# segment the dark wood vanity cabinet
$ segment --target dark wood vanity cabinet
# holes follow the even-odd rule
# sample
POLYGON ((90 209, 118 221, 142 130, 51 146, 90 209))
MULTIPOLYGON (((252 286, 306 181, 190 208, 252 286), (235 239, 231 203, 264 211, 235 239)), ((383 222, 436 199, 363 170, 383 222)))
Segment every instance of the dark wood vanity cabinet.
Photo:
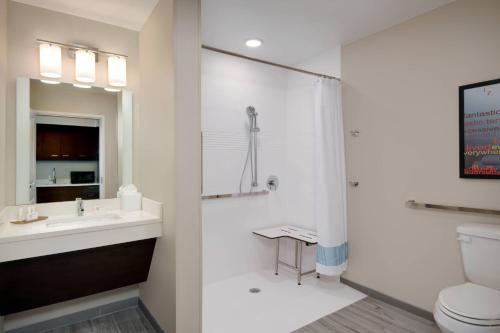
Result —
POLYGON ((43 187, 37 187, 37 203, 63 202, 64 201, 73 201, 77 198, 81 198, 85 200, 99 199, 100 195, 100 190, 98 185, 92 186, 83 186, 65 186, 43 187))
POLYGON ((37 124, 36 155, 36 160, 98 160, 99 144, 99 128, 95 127, 72 126, 37 124))
POLYGON ((0 263, 0 316, 6 315, 78 298, 143 282, 147 280, 156 240, 155 238, 75 251, 0 263))

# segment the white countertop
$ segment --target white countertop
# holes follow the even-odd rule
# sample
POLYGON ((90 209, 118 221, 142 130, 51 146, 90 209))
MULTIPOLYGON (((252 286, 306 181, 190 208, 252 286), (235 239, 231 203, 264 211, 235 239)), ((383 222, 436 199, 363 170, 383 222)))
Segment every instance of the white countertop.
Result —
POLYGON ((0 214, 0 262, 23 259, 45 255, 67 252, 84 249, 159 237, 162 233, 162 208, 160 203, 143 198, 143 210, 132 212, 121 211, 119 199, 89 200, 84 201, 84 207, 87 213, 84 220, 73 221, 76 217, 76 202, 66 202, 35 205, 40 216, 50 216, 47 220, 26 224, 13 224, 9 222, 16 219, 18 207, 14 206, 6 207, 0 214), (98 218, 104 215, 113 215, 115 218, 98 218), (99 207, 98 212, 95 207, 99 207))
MULTIPOLYGON (((68 234, 85 232, 108 229, 113 229, 157 222, 158 217, 144 211, 130 212, 123 212, 119 210, 105 212, 118 215, 119 219, 108 219, 104 221, 98 220, 94 222, 91 220, 77 223, 65 222, 53 225, 49 227, 46 223, 58 222, 58 220, 65 220, 75 216, 71 215, 65 215, 50 217, 46 220, 27 224, 13 224, 9 222, 0 224, 0 243, 7 243, 17 241, 51 237, 64 235, 68 234)), ((88 217, 93 216, 88 213, 88 217)))

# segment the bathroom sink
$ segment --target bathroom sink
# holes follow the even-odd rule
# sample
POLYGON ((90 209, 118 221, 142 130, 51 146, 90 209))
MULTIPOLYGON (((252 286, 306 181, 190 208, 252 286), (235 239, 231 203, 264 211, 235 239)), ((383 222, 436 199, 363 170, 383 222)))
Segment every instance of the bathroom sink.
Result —
POLYGON ((76 216, 60 218, 48 219, 45 225, 49 228, 51 227, 72 226, 85 225, 90 223, 94 224, 95 223, 107 223, 116 221, 122 218, 118 214, 112 213, 106 213, 104 214, 94 215, 76 216))

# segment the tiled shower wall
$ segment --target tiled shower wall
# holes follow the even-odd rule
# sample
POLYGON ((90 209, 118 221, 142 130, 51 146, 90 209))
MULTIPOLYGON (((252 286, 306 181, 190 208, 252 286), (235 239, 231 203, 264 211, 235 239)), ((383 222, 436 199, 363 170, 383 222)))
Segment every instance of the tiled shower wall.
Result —
MULTIPOLYGON (((248 147, 248 117, 246 113, 246 106, 254 106, 258 114, 258 125, 261 130, 258 135, 259 190, 264 189, 266 180, 270 175, 278 176, 280 183, 278 190, 267 195, 241 198, 203 200, 203 241, 204 283, 208 284, 251 271, 273 268, 275 242, 252 235, 253 230, 288 224, 314 229, 313 214, 313 150, 312 139, 315 77, 291 72, 278 68, 204 50, 202 54, 202 122, 203 154, 203 194, 237 193, 248 147)), ((304 269, 314 268, 315 247, 304 248, 304 269)), ((292 261, 293 243, 284 241, 281 248, 282 259, 292 261)), ((243 192, 248 191, 250 174, 248 169, 243 184, 243 192)))

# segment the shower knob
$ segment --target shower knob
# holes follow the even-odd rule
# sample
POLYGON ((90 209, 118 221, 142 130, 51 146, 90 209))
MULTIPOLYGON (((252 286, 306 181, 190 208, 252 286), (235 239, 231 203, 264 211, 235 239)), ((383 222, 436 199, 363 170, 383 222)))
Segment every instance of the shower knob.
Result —
POLYGON ((277 176, 272 175, 270 176, 269 176, 266 182, 267 188, 271 191, 276 191, 279 185, 279 181, 277 176))

